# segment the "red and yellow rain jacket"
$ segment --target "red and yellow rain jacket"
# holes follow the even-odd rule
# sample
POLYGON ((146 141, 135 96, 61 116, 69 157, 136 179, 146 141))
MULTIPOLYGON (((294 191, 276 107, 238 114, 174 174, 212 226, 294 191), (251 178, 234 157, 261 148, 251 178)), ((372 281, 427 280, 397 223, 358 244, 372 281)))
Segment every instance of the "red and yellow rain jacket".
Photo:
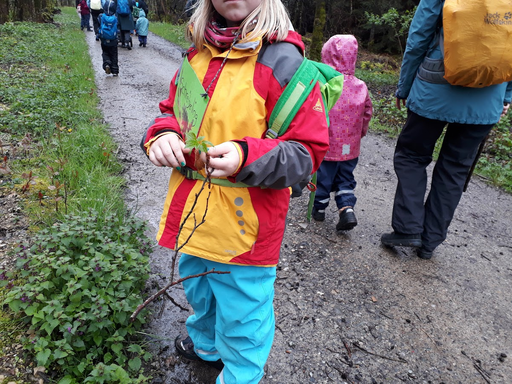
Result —
MULTIPOLYGON (((181 251, 199 257, 223 263, 259 266, 275 266, 278 261, 290 196, 288 187, 304 179, 318 168, 328 148, 328 131, 320 88, 316 86, 292 122, 284 135, 276 139, 265 138, 268 119, 279 97, 303 59, 304 46, 299 34, 291 31, 284 42, 269 44, 259 40, 244 44, 236 44, 221 68, 226 52, 208 44, 201 53, 192 46, 187 53, 189 61, 210 98, 198 135, 215 145, 231 140, 239 144, 244 156, 241 168, 228 179, 232 182, 242 182, 250 187, 229 187, 212 184, 205 223, 196 228, 191 238, 181 251)), ((157 236, 160 245, 172 249, 176 248, 176 237, 183 219, 190 211, 203 181, 188 179, 175 169, 172 173, 157 236)), ((161 115, 151 123, 141 143, 146 152, 153 140, 164 132, 175 132, 183 136, 173 110, 176 87, 176 74, 170 86, 169 98, 160 103, 161 115)), ((194 212, 197 222, 204 216, 208 191, 203 191, 195 205, 194 212)), ((192 215, 186 222, 178 240, 180 247, 195 228, 192 215)), ((194 154, 187 161, 187 167, 194 169, 194 154)))

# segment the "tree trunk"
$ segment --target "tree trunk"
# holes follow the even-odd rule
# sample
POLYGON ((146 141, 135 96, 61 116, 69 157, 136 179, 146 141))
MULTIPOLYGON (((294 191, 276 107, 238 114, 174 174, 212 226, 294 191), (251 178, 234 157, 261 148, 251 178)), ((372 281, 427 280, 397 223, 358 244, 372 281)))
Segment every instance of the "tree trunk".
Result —
POLYGON ((10 1, 8 0, 1 0, 0 3, 0 24, 4 24, 5 22, 9 21, 10 3, 10 1))
POLYGON ((324 39, 323 32, 326 21, 325 0, 316 0, 316 5, 314 25, 313 32, 312 40, 310 50, 310 59, 318 61, 322 60, 321 59, 321 50, 323 45, 324 39))

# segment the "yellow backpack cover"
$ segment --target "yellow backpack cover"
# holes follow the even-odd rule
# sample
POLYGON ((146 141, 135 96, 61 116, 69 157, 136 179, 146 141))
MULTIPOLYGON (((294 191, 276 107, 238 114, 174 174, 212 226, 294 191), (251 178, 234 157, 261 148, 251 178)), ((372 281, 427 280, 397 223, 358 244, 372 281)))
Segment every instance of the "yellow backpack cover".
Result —
POLYGON ((450 84, 476 88, 484 87, 505 82, 512 80, 512 0, 446 0, 443 9, 444 47, 444 54, 445 78, 450 84))

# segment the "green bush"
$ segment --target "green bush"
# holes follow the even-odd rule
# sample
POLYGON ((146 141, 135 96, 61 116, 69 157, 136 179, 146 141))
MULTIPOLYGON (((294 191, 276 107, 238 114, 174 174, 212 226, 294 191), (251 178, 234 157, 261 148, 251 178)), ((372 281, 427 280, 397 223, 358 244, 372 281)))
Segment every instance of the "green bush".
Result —
POLYGON ((393 136, 397 135, 405 122, 407 115, 407 109, 403 106, 400 110, 396 106, 396 98, 392 96, 385 98, 372 98, 373 102, 373 117, 371 123, 372 129, 389 133, 393 136))
POLYGON ((138 379, 130 379, 129 373, 136 374, 140 371, 142 360, 151 356, 134 342, 134 335, 144 322, 143 314, 132 323, 129 318, 131 314, 142 302, 141 293, 149 274, 148 257, 150 250, 149 241, 145 235, 145 224, 133 218, 120 218, 111 216, 102 221, 95 212, 89 212, 81 216, 66 216, 64 220, 37 234, 31 247, 20 246, 16 271, 0 273, 0 286, 8 291, 4 302, 15 312, 22 314, 29 327, 28 335, 24 340, 25 347, 34 354, 38 364, 59 372, 63 378, 58 382, 62 384, 81 383, 144 383, 145 377, 140 374, 138 379))

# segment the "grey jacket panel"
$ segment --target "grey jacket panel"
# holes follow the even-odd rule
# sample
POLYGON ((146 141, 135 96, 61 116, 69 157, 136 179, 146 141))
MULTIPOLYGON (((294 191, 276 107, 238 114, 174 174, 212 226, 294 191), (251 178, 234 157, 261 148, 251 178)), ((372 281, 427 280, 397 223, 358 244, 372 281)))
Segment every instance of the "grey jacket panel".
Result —
POLYGON ((258 55, 258 62, 268 67, 273 69, 273 74, 275 78, 283 88, 291 79, 301 64, 304 58, 296 45, 286 42, 281 42, 279 43, 264 45, 258 55))
POLYGON ((299 182, 312 173, 313 167, 312 160, 308 151, 301 143, 294 141, 279 142, 278 146, 264 156, 243 168, 236 178, 236 182, 242 182, 248 185, 277 189, 283 189, 299 182))

